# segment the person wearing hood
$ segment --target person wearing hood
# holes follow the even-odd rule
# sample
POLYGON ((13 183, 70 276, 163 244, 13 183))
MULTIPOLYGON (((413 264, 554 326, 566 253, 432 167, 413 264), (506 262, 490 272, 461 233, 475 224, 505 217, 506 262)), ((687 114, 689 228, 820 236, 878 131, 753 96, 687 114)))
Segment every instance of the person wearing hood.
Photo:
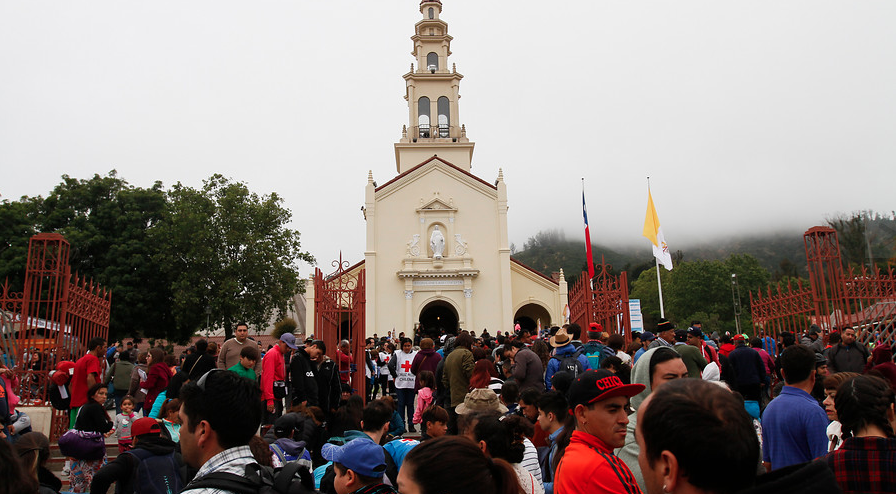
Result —
POLYGON ((434 341, 427 337, 420 340, 420 351, 416 353, 411 366, 411 372, 415 377, 415 392, 419 392, 420 388, 420 381, 419 376, 422 371, 430 371, 435 376, 438 365, 442 358, 442 356, 438 354, 434 348, 434 341))
POLYGON ((294 440, 294 432, 297 426, 301 424, 297 413, 287 413, 278 418, 274 423, 271 429, 276 439, 269 447, 273 454, 272 459, 273 468, 278 468, 283 466, 289 462, 299 462, 306 465, 310 471, 312 466, 310 453, 305 448, 306 442, 294 440))
POLYGON ((615 454, 628 466, 642 491, 647 493, 638 458, 640 450, 635 437, 635 431, 637 427, 637 411, 646 398, 664 383, 674 380, 688 377, 688 370, 679 353, 669 347, 658 347, 646 351, 632 369, 631 378, 631 383, 645 386, 644 390, 631 398, 630 404, 633 411, 629 416, 624 446, 616 450, 615 454))
POLYGON ((146 417, 134 422, 131 429, 134 443, 133 449, 126 453, 118 455, 115 459, 105 465, 94 475, 90 487, 90 492, 96 492, 107 493, 112 483, 117 483, 116 493, 123 494, 133 494, 135 490, 135 484, 138 480, 137 470, 140 465, 142 455, 161 456, 171 456, 171 471, 166 472, 157 468, 152 471, 153 477, 165 475, 170 476, 170 485, 175 491, 184 485, 184 479, 180 477, 181 468, 184 464, 182 457, 176 450, 176 444, 161 433, 161 425, 154 419, 146 417))
POLYGON ((552 387, 552 379, 555 373, 561 370, 561 365, 565 359, 575 356, 576 360, 581 364, 578 374, 589 370, 593 370, 587 357, 579 351, 573 344, 571 335, 567 333, 566 329, 562 328, 549 340, 552 347, 554 347, 554 353, 548 361, 546 370, 544 375, 545 385, 545 389, 550 390, 552 387))

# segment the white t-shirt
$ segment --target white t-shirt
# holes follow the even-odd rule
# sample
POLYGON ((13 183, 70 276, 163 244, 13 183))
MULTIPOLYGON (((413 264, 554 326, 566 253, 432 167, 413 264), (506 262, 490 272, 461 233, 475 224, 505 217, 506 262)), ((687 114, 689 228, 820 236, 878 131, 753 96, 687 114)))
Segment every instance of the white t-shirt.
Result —
POLYGON ((415 377, 411 372, 411 366, 417 353, 418 352, 412 350, 410 353, 405 353, 400 350, 396 350, 392 357, 397 359, 396 369, 397 375, 395 378, 395 387, 402 389, 413 389, 415 385, 415 377))

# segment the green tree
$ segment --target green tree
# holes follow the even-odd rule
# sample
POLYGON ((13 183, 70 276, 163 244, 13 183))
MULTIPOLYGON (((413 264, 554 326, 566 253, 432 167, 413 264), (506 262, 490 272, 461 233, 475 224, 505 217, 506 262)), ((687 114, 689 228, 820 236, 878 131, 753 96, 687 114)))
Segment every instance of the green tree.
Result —
POLYGON ((210 309, 212 325, 224 328, 228 339, 237 321, 245 321, 257 328, 264 327, 275 315, 282 316, 291 297, 305 289, 296 264, 299 259, 313 264, 314 258, 308 253, 300 250, 299 233, 284 226, 291 220, 291 212, 282 206, 282 199, 276 193, 260 196, 250 191, 244 183, 233 182, 217 174, 204 181, 203 187, 197 190, 178 183, 168 192, 169 208, 164 219, 155 230, 154 239, 160 251, 156 258, 164 267, 172 289, 175 326, 178 334, 190 334, 206 325, 206 308, 210 309))
POLYGON ((106 176, 95 175, 89 179, 76 179, 63 174, 62 181, 46 198, 24 198, 14 203, 4 203, 0 209, 0 219, 10 247, 3 254, 0 269, 16 278, 24 275, 25 258, 30 237, 37 232, 53 232, 62 234, 71 245, 70 263, 73 271, 92 279, 112 292, 113 302, 110 317, 110 337, 114 339, 126 335, 162 336, 170 322, 170 297, 157 264, 153 262, 154 245, 147 241, 148 233, 160 219, 165 207, 165 196, 160 182, 148 189, 131 186, 113 170, 106 176))
POLYGON ((273 332, 271 333, 274 337, 279 339, 279 337, 286 333, 294 333, 298 326, 298 325, 294 319, 290 317, 286 317, 275 323, 273 332))
MULTIPOLYGON (((645 327, 653 327, 660 318, 659 296, 658 291, 656 271, 656 265, 647 269, 643 270, 636 280, 632 283, 632 287, 630 291, 630 298, 635 299, 639 299, 641 303, 641 311, 644 319, 645 327)), ((664 301, 668 301, 666 291, 668 286, 672 278, 674 271, 668 271, 664 268, 661 268, 661 276, 664 293, 664 301)), ((668 316, 668 305, 664 305, 664 308, 668 316)))
POLYGON ((23 288, 26 261, 30 237, 39 232, 36 223, 36 219, 41 199, 24 197, 19 201, 6 201, 0 202, 0 283, 8 281, 11 289, 18 291, 23 288))

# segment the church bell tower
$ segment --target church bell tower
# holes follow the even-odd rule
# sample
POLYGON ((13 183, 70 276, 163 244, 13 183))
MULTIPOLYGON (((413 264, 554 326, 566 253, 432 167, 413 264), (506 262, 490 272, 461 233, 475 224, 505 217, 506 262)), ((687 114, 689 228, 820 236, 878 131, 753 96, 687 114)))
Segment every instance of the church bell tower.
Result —
POLYGON ((411 38, 416 62, 411 64, 411 70, 403 76, 406 82, 405 98, 408 102, 409 114, 409 123, 403 127, 400 141, 394 145, 397 169, 399 175, 435 155, 466 171, 470 171, 474 144, 466 136, 465 127, 459 123, 459 85, 463 75, 457 72, 454 64, 449 65, 448 58, 451 54, 450 45, 452 38, 448 33, 448 24, 440 18, 442 5, 440 0, 425 0, 420 3, 422 19, 415 24, 415 33, 411 38))

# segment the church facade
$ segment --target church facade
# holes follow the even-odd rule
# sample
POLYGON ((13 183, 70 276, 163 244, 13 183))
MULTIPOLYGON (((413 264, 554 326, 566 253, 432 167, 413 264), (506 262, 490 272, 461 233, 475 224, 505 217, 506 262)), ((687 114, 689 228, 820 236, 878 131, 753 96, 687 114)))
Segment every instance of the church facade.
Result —
MULTIPOLYGON (((511 330, 516 322, 531 328, 564 323, 568 306, 567 286, 562 271, 557 279, 546 277, 511 258, 507 224, 507 189, 502 170, 490 182, 471 173, 474 144, 467 138, 465 126, 459 123, 459 84, 463 77, 449 61, 451 40, 446 22, 441 19, 442 2, 425 0, 420 4, 421 20, 416 23, 412 51, 416 60, 404 77, 410 118, 394 148, 397 175, 378 185, 370 171, 365 190, 366 247, 363 261, 350 268, 354 271, 365 270, 365 333, 383 335, 390 331, 412 334, 417 330, 454 332, 458 329, 495 332, 511 330)), ((306 293, 308 312, 306 328, 313 332, 314 292, 306 293)))

